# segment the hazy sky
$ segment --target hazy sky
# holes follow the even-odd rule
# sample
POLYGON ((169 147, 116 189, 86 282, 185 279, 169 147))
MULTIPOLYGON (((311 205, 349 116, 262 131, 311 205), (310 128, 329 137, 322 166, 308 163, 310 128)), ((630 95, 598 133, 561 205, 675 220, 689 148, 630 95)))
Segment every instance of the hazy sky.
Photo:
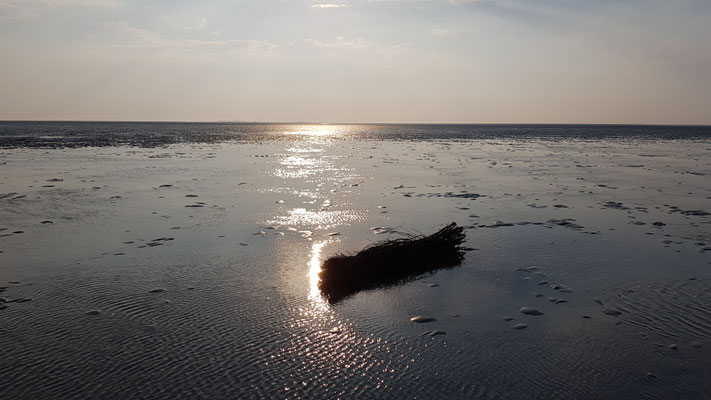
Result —
POLYGON ((711 0, 339 0, 333 3, 296 0, 0 0, 0 119, 325 121, 332 122, 545 122, 711 124, 711 0))

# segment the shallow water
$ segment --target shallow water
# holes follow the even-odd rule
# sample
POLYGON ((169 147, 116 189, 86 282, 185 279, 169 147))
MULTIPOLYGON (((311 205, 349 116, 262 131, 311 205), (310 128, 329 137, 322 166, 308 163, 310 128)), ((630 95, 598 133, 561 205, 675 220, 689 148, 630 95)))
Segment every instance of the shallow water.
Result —
POLYGON ((14 148, 0 151, 0 286, 9 302, 0 312, 0 397, 5 398, 533 398, 706 398, 711 390, 707 372, 711 366, 711 227, 710 204, 711 142, 705 137, 558 135, 490 135, 473 138, 432 134, 424 138, 352 133, 359 127, 261 126, 281 139, 174 143, 157 147, 14 148), (469 250, 462 265, 395 287, 362 292, 330 306, 317 291, 319 261, 337 252, 354 251, 395 233, 374 234, 376 226, 398 231, 431 233, 452 220, 467 227, 469 250), (538 308, 544 315, 522 315, 520 307, 538 308), (409 319, 420 314, 437 321, 417 324, 409 319), (444 335, 420 336, 431 330, 445 331, 444 335))

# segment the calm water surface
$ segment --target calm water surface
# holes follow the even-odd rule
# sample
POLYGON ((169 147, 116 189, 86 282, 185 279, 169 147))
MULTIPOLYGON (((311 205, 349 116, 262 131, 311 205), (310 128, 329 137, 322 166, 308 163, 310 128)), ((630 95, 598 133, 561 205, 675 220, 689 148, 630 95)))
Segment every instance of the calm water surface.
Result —
POLYGON ((708 127, 296 125, 77 123, 4 123, 0 126, 0 297, 0 397, 11 399, 76 398, 420 398, 703 399, 711 395, 711 215, 711 144, 708 127), (362 292, 333 305, 325 301, 316 287, 321 260, 330 255, 351 251, 402 232, 433 232, 452 220, 467 227, 468 251, 462 265, 395 287, 362 292), (415 325, 409 318, 419 315, 434 317, 437 321, 415 325), (544 315, 523 315, 520 307, 538 308, 544 315), (433 337, 420 335, 434 328, 447 333, 433 337))

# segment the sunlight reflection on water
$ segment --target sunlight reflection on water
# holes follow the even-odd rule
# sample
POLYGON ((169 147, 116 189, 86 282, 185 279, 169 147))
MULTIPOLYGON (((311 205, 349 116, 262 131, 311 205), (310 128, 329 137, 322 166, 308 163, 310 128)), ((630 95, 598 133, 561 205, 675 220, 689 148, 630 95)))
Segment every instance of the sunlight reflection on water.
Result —
POLYGON ((300 229, 331 229, 344 224, 364 219, 362 214, 352 210, 320 210, 314 211, 303 208, 295 208, 288 211, 286 215, 279 216, 273 220, 267 221, 271 224, 287 226, 295 226, 300 229))
MULTIPOLYGON (((339 135, 344 127, 326 126, 313 126, 305 129, 292 131, 288 134, 303 135, 303 139, 287 148, 287 153, 282 155, 280 166, 273 171, 274 175, 285 180, 286 184, 279 189, 283 192, 297 193, 301 197, 310 197, 310 200, 304 201, 305 206, 292 208, 282 215, 278 216, 267 222, 270 224, 296 227, 301 230, 329 229, 364 219, 363 213, 347 209, 331 210, 332 203, 330 199, 325 200, 319 208, 310 208, 309 205, 316 204, 317 199, 324 197, 324 185, 330 185, 334 188, 329 195, 336 191, 335 188, 361 178, 353 174, 352 169, 340 164, 339 158, 325 154, 327 149, 333 145, 335 141, 330 138, 339 135)), ((346 203, 339 203, 334 207, 343 207, 346 203)))
POLYGON ((323 125, 314 125, 310 126, 304 126, 300 127, 301 129, 286 132, 287 135, 298 135, 316 137, 324 138, 325 137, 335 137, 340 136, 343 126, 323 125))
POLYGON ((321 241, 312 243, 312 254, 309 263, 309 271, 308 273, 310 289, 308 297, 312 306, 316 312, 320 312, 322 313, 327 311, 331 308, 328 303, 321 293, 318 284, 320 279, 319 274, 321 271, 321 262, 320 257, 322 249, 327 242, 325 241, 321 241))
POLYGON ((311 130, 289 132, 290 135, 302 135, 304 140, 286 149, 289 153, 279 162, 282 167, 275 170, 275 175, 285 179, 301 179, 324 173, 330 171, 339 171, 343 169, 337 166, 328 158, 323 155, 327 147, 335 143, 331 138, 338 135, 330 131, 325 131, 310 129, 311 130))
MULTIPOLYGON (((393 360, 373 356, 373 352, 388 352, 390 343, 374 333, 363 334, 337 312, 319 290, 322 255, 328 245, 339 242, 338 232, 324 231, 346 227, 355 222, 364 220, 368 215, 368 211, 354 210, 350 197, 352 183, 361 181, 364 177, 354 173, 353 168, 340 161, 348 157, 332 154, 330 148, 337 142, 333 138, 339 135, 339 129, 334 127, 312 127, 306 130, 290 132, 295 135, 303 135, 302 139, 288 147, 281 156, 280 165, 272 171, 275 177, 282 179, 276 192, 297 197, 284 200, 301 203, 293 206, 281 208, 267 223, 273 225, 284 227, 299 234, 308 241, 309 251, 308 262, 288 263, 290 280, 286 285, 291 285, 295 281, 302 282, 293 274, 305 274, 308 282, 296 289, 300 296, 305 295, 306 301, 293 308, 294 313, 286 320, 288 329, 295 331, 293 339, 279 351, 282 357, 298 360, 304 368, 327 371, 329 375, 315 374, 292 383, 287 389, 317 385, 328 392, 329 388, 337 386, 339 379, 356 374, 367 379, 373 385, 370 389, 379 390, 387 385, 380 373, 387 370, 386 375, 396 374, 393 360)), ((353 388, 353 393, 358 393, 369 385, 353 388)))

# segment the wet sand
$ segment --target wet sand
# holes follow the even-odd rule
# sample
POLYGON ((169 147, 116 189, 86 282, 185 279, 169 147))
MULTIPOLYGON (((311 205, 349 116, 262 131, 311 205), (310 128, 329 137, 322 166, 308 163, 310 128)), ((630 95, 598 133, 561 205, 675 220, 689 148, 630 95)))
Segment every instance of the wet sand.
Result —
POLYGON ((328 127, 294 130, 289 140, 173 144, 165 147, 84 147, 61 149, 16 148, 0 151, 0 396, 4 398, 336 398, 666 398, 704 398, 711 390, 707 377, 711 357, 711 144, 704 140, 535 139, 521 138, 394 140, 350 137, 328 127), (432 232, 453 221, 467 228, 466 257, 460 266, 393 287, 361 292, 331 306, 317 290, 319 262, 329 255, 361 249, 372 242, 404 232, 432 232))

